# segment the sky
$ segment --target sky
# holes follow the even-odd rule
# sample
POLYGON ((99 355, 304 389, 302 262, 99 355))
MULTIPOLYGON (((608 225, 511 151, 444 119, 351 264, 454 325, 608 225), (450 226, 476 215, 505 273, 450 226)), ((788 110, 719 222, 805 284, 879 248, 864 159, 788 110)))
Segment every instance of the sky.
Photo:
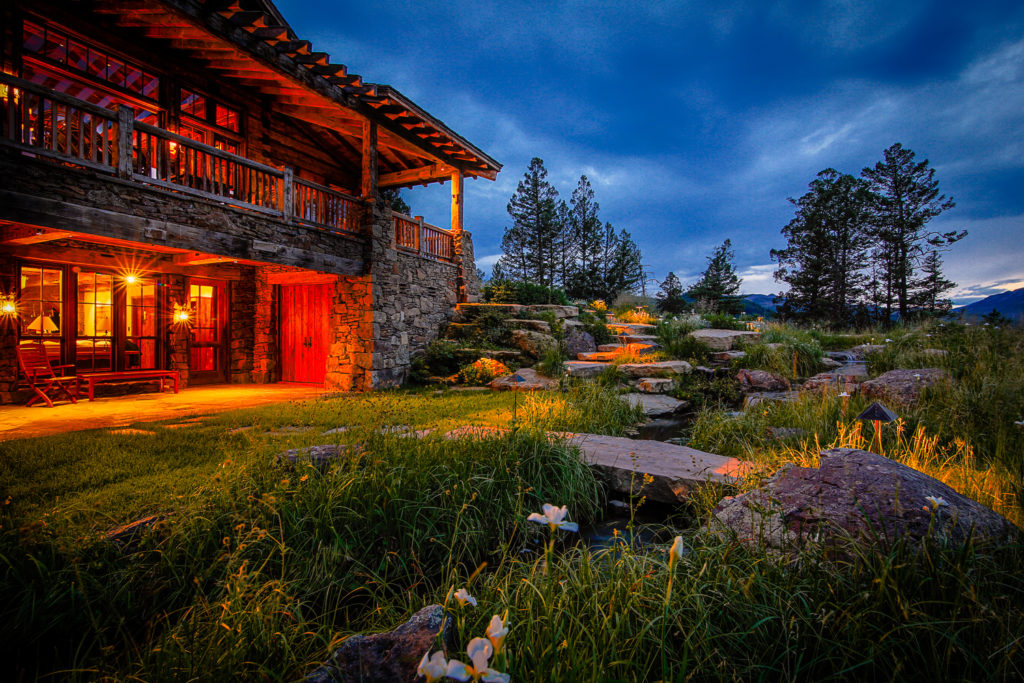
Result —
MULTIPOLYGON (((780 230, 794 215, 788 198, 801 196, 818 171, 831 167, 854 175, 881 159, 883 150, 898 141, 934 166, 941 189, 957 206, 930 223, 935 230, 967 229, 970 234, 946 255, 946 275, 959 284, 952 297, 960 304, 1024 285, 1024 3, 1013 1, 828 0, 821 2, 567 2, 391 1, 278 0, 277 5, 298 34, 366 80, 393 86, 505 166, 496 181, 468 179, 465 192, 465 226, 472 232, 478 264, 489 273, 509 221, 506 205, 533 156, 541 157, 560 196, 567 201, 582 173, 593 184, 602 220, 629 231, 640 246, 653 288, 671 270, 687 284, 699 277, 713 248, 730 237, 744 293, 778 293, 769 250, 786 246, 780 230)), ((440 226, 449 224, 450 187, 435 184, 402 192, 413 212, 440 226)))

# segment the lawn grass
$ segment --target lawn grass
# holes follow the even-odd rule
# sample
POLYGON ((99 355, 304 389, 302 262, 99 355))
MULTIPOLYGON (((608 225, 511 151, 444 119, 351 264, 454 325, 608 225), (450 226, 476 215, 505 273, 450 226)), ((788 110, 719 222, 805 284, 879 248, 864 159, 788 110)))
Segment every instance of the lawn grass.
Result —
MULTIPOLYGON (((1024 673, 1024 549, 972 543, 955 549, 930 540, 918 548, 853 548, 845 559, 828 559, 814 546, 794 555, 766 554, 705 530, 715 499, 697 498, 681 526, 660 528, 657 539, 683 535, 688 551, 670 570, 666 545, 590 550, 562 531, 552 540, 547 529, 525 519, 545 502, 568 506, 571 520, 585 524, 599 517, 607 491, 570 448, 541 436, 540 429, 622 434, 638 417, 606 387, 595 384, 559 393, 516 396, 489 392, 391 392, 222 413, 181 428, 158 422, 132 425, 155 436, 102 430, 0 444, 0 476, 8 502, 0 514, 0 678, 29 680, 48 673, 69 680, 295 680, 316 667, 350 634, 392 629, 426 604, 443 603, 456 618, 458 644, 481 635, 492 614, 507 614, 511 629, 500 665, 516 681, 784 680, 1020 680, 1024 673), (275 465, 273 456, 284 449, 323 443, 362 444, 325 467, 275 465), (154 511, 163 519, 123 545, 103 541, 101 531, 154 511), (497 438, 448 440, 439 433, 464 424, 511 427, 519 429, 497 438), (458 608, 449 592, 466 586, 479 602, 477 609, 458 608), (381 427, 436 428, 424 438, 409 438, 381 427), (349 430, 325 436, 322 432, 340 425, 349 430)), ((823 394, 752 409, 737 419, 709 409, 695 422, 691 446, 754 460, 766 474, 786 460, 815 465, 819 448, 866 443, 855 416, 867 402, 823 394), (804 433, 779 440, 770 436, 768 426, 799 427, 804 433)), ((882 441, 887 455, 931 474, 1022 523, 1014 475, 983 435, 946 436, 929 424, 969 398, 952 394, 929 412, 907 411, 902 427, 890 424, 882 441)), ((992 374, 1001 347, 976 372, 992 374)), ((986 411, 976 424, 998 418, 986 411)), ((1003 410, 1019 405, 1006 395, 1003 410)))

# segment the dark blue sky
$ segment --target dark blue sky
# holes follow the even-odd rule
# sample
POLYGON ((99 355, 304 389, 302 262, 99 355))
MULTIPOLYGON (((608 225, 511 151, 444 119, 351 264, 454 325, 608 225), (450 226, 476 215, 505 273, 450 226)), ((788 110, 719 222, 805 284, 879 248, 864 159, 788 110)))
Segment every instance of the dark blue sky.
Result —
MULTIPOLYGON (((800 196, 818 171, 828 167, 855 174, 881 157, 882 150, 897 141, 933 163, 943 191, 958 203, 933 224, 936 228, 971 231, 947 256, 947 274, 959 283, 958 303, 1024 284, 1024 3, 887 1, 767 2, 407 2, 338 3, 326 0, 280 0, 277 4, 298 34, 368 81, 391 84, 505 165, 497 181, 467 181, 466 226, 473 232, 478 262, 489 272, 508 221, 505 206, 533 155, 543 158, 558 192, 567 200, 580 174, 588 174, 601 207, 601 218, 633 233, 655 278, 673 271, 688 283, 703 270, 706 255, 727 236, 732 239, 746 292, 776 293, 768 250, 785 245, 779 231, 793 216, 787 198, 800 196)), ((435 185, 404 192, 414 211, 439 226, 448 223, 448 188, 435 185)))

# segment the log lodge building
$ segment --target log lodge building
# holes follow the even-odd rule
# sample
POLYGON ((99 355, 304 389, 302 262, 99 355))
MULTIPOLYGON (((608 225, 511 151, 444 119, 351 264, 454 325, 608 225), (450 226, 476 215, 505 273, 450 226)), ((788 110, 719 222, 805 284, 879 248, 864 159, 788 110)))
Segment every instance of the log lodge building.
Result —
POLYGON ((431 340, 455 303, 475 297, 477 286, 471 238, 463 228, 463 182, 466 177, 494 179, 501 165, 390 86, 366 83, 297 36, 269 0, 3 0, 0 21, 0 400, 18 399, 18 347, 43 344, 52 365, 71 365, 78 373, 162 369, 177 371, 182 384, 304 382, 344 391, 394 386, 405 378, 412 356, 431 340), (451 226, 443 229, 394 212, 381 200, 381 190, 445 181, 451 186, 451 226))

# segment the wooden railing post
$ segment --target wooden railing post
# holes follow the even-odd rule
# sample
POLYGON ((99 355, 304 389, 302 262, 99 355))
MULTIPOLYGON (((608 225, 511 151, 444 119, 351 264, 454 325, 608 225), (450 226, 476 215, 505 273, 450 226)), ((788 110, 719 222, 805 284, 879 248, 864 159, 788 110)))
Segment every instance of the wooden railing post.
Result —
POLYGON ((422 216, 414 216, 418 224, 417 239, 417 251, 421 254, 424 252, 425 238, 424 220, 422 216))
POLYGON ((117 166, 119 178, 130 179, 132 175, 134 124, 134 112, 131 107, 119 104, 117 112, 118 133, 117 138, 117 166))
POLYGON ((293 168, 289 166, 285 166, 283 172, 283 207, 282 207, 284 222, 291 223, 294 216, 294 172, 293 168))

